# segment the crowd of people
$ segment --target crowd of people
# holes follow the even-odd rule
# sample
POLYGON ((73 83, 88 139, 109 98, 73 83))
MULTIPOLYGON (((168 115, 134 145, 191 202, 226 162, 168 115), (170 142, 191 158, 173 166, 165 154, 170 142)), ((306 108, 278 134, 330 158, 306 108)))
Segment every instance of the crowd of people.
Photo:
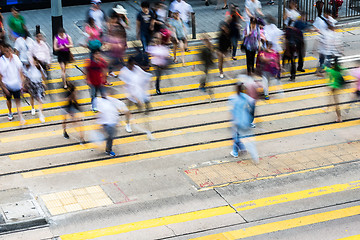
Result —
MULTIPOLYGON (((124 103, 111 97, 107 86, 111 86, 110 77, 117 77, 124 82, 129 106, 134 105, 147 115, 151 106, 149 92, 151 75, 149 66, 153 67, 156 78, 155 90, 158 95, 162 94, 160 84, 162 74, 169 64, 178 62, 177 54, 179 48, 181 65, 185 66, 185 52, 189 52, 187 37, 190 32, 190 27, 194 14, 192 7, 184 0, 174 0, 168 7, 162 1, 152 5, 146 1, 142 2, 134 24, 130 23, 127 10, 121 5, 116 4, 108 15, 101 9, 101 0, 91 0, 91 6, 86 14, 86 24, 84 28, 85 40, 81 45, 89 49, 90 55, 84 72, 90 92, 92 111, 99 114, 99 122, 103 127, 107 139, 106 152, 112 156, 116 156, 112 149, 112 144, 118 119, 118 110, 127 116, 126 132, 131 132, 130 120, 131 116, 129 109, 124 103), (134 25, 136 29, 136 37, 142 42, 142 47, 134 46, 137 51, 125 61, 127 47, 127 30, 134 25), (170 57, 171 45, 173 49, 173 58, 170 57), (102 98, 96 97, 99 92, 102 98)), ((228 9, 223 20, 220 24, 216 48, 207 34, 202 35, 203 46, 200 50, 201 69, 205 75, 200 80, 199 90, 213 92, 207 86, 209 68, 213 68, 215 55, 218 59, 219 78, 224 78, 224 64, 228 55, 235 62, 238 48, 245 53, 247 74, 240 77, 243 81, 236 86, 236 94, 230 99, 234 122, 234 148, 230 155, 237 157, 245 148, 239 139, 251 132, 251 128, 256 127, 253 122, 256 102, 260 95, 258 89, 262 87, 265 100, 270 100, 269 86, 270 80, 275 80, 279 92, 283 94, 280 81, 281 74, 289 66, 290 74, 290 81, 295 81, 297 71, 304 72, 305 43, 304 38, 304 31, 319 31, 318 43, 319 63, 316 74, 321 77, 327 71, 330 80, 329 85, 332 89, 335 103, 337 103, 336 92, 342 85, 344 70, 336 59, 342 55, 341 41, 334 31, 336 21, 329 10, 325 9, 322 0, 316 3, 318 15, 313 24, 306 22, 306 13, 300 11, 295 0, 291 1, 284 14, 284 29, 279 29, 275 23, 276 19, 270 16, 265 16, 261 9, 260 0, 246 0, 244 9, 240 10, 238 6, 224 2, 224 9, 228 9), (254 80, 254 75, 260 75, 261 83, 254 80)), ((56 56, 61 69, 62 86, 66 91, 66 99, 65 116, 69 115, 73 121, 78 121, 81 110, 77 101, 75 85, 67 80, 67 65, 74 60, 71 49, 74 45, 72 38, 63 27, 59 29, 53 40, 53 49, 48 45, 40 32, 36 32, 34 41, 26 27, 25 19, 14 6, 7 21, 9 29, 6 31, 3 18, 0 14, 0 80, 0 84, 6 98, 9 111, 8 120, 13 120, 11 100, 14 96, 20 123, 25 123, 20 104, 20 98, 24 92, 30 93, 31 115, 37 114, 33 102, 37 101, 40 122, 45 122, 42 105, 50 76, 49 70, 53 52, 56 56), (13 44, 13 48, 6 42, 6 36, 13 44)), ((259 163, 255 145, 250 143, 249 148, 255 163, 259 163)), ((69 138, 66 128, 67 118, 63 121, 64 137, 69 138)), ((151 129, 148 125, 145 131, 151 140, 151 129)), ((341 114, 337 107, 337 121, 341 123, 341 114)), ((83 132, 80 130, 80 141, 85 142, 83 132)), ((275 4, 272 0, 267 4, 275 4)))

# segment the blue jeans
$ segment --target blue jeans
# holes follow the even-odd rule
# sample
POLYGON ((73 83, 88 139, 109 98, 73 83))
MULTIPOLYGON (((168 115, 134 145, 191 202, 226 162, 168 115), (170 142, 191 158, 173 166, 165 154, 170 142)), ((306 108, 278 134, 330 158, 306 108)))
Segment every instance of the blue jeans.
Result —
POLYGON ((140 38, 143 46, 143 50, 144 52, 146 51, 151 38, 150 35, 144 34, 146 35, 141 35, 140 38))
POLYGON ((95 103, 94 100, 95 99, 98 92, 100 92, 101 96, 104 97, 106 96, 106 88, 103 86, 94 86, 90 84, 89 83, 90 91, 91 101, 92 105, 92 109, 96 109, 95 103))
POLYGON ((233 128, 233 138, 234 142, 233 147, 233 152, 235 156, 238 156, 238 153, 239 151, 248 150, 250 153, 254 162, 257 163, 259 162, 259 158, 257 150, 255 144, 251 141, 246 141, 245 144, 241 142, 241 138, 248 137, 248 138, 252 136, 252 133, 250 129, 241 129, 235 126, 233 128))
POLYGON ((235 37, 237 36, 232 36, 234 37, 231 37, 232 51, 232 57, 235 57, 236 56, 236 52, 237 50, 239 38, 235 37))
POLYGON ((113 140, 116 135, 116 124, 105 124, 104 123, 103 128, 107 136, 106 137, 106 152, 111 152, 112 150, 113 140))

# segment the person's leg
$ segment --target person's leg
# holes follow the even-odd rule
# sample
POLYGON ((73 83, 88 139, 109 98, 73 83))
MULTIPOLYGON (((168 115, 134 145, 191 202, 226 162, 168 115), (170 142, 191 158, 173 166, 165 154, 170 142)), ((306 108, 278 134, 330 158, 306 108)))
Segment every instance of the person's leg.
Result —
POLYGON ((255 67, 254 69, 255 61, 256 51, 251 51, 250 54, 250 68, 253 73, 255 72, 255 67))
POLYGON ((334 101, 335 106, 335 110, 337 117, 336 122, 342 122, 341 116, 341 112, 339 106, 339 102, 338 98, 337 91, 336 89, 332 89, 332 94, 334 101))
POLYGON ((250 129, 246 130, 240 130, 239 132, 240 138, 242 138, 246 136, 247 138, 244 142, 246 149, 250 154, 252 158, 254 163, 257 164, 259 163, 259 156, 257 151, 256 146, 254 142, 250 140, 250 137, 254 135, 253 134, 250 129))
POLYGON ((21 106, 21 102, 20 100, 21 94, 20 90, 13 93, 15 101, 15 103, 17 108, 18 116, 19 114, 20 123, 23 124, 25 123, 25 121, 22 114, 21 106))
POLYGON ((158 94, 160 95, 161 93, 160 88, 161 72, 161 67, 157 66, 155 66, 156 84, 155 82, 156 88, 157 95, 158 94))
POLYGON ((304 72, 303 68, 304 64, 304 44, 302 44, 304 43, 300 44, 300 46, 299 46, 297 54, 298 54, 298 65, 297 70, 303 72, 304 72))
POLYGON ((223 79, 223 66, 224 54, 222 52, 218 51, 218 66, 221 79, 222 77, 223 79))
POLYGON ((178 44, 174 39, 173 44, 173 49, 174 61, 173 59, 174 63, 177 63, 176 54, 177 49, 178 45, 178 44))
POLYGON ((61 71, 61 76, 65 90, 67 88, 66 75, 66 64, 63 62, 60 63, 61 71))
POLYGON ((235 60, 237 59, 235 58, 237 49, 238 41, 237 37, 233 36, 231 40, 232 44, 232 59, 235 60))
POLYGON ((233 128, 233 141, 234 139, 233 149, 231 153, 232 156, 237 157, 239 152, 245 150, 245 146, 244 145, 241 141, 240 138, 239 130, 235 125, 233 128))
POLYGON ((110 153, 112 152, 113 140, 116 134, 116 125, 103 125, 104 130, 107 136, 106 137, 106 147, 105 151, 108 153, 110 153))
POLYGON ((183 67, 185 64, 185 51, 184 42, 182 39, 179 43, 179 44, 181 51, 181 56, 183 67))
POLYGON ((141 37, 140 37, 143 47, 143 52, 145 52, 147 48, 147 39, 145 35, 141 35, 141 37))
POLYGON ((98 89, 94 86, 90 84, 89 83, 89 88, 91 100, 92 108, 93 111, 96 111, 95 101, 94 100, 96 96, 97 90, 98 89))
POLYGON ((294 53, 291 53, 290 61, 291 63, 291 68, 290 73, 291 75, 290 80, 295 81, 296 73, 296 66, 294 53))
POLYGON ((265 97, 266 98, 264 99, 269 98, 269 80, 267 72, 263 72, 262 75, 262 79, 263 89, 265 97))
POLYGON ((246 49, 245 51, 246 55, 246 58, 247 70, 248 75, 251 71, 250 65, 251 67, 250 62, 250 51, 246 49))

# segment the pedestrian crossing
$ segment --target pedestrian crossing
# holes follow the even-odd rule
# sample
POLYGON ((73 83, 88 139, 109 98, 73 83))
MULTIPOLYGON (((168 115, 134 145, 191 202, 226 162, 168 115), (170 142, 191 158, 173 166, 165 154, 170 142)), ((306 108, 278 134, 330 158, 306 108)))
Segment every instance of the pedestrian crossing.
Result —
MULTIPOLYGON (((63 139, 61 125, 63 118, 60 108, 67 103, 61 97, 65 90, 59 86, 61 82, 58 66, 54 63, 51 70, 53 78, 48 81, 54 88, 46 92, 54 97, 54 102, 46 101, 43 106, 46 122, 42 124, 38 118, 30 116, 31 106, 22 106, 25 113, 26 124, 22 126, 18 120, 8 122, 5 118, 7 111, 4 98, 0 97, 0 143, 2 147, 0 161, 5 167, 0 176, 18 176, 24 181, 37 181, 37 179, 62 179, 82 175, 89 176, 89 171, 99 173, 111 168, 115 169, 131 163, 141 165, 145 162, 154 163, 185 156, 187 160, 179 166, 180 172, 191 169, 190 162, 194 165, 204 163, 213 165, 234 161, 229 155, 232 144, 230 115, 227 100, 234 92, 234 86, 237 81, 236 76, 246 70, 244 55, 239 56, 237 61, 228 61, 224 68, 225 79, 218 78, 219 71, 215 66, 210 72, 210 80, 208 86, 213 91, 205 93, 198 91, 198 80, 204 73, 198 70, 192 71, 191 66, 201 66, 201 61, 194 61, 199 46, 195 46, 186 56, 187 62, 185 67, 180 64, 172 64, 162 79, 162 95, 156 95, 155 90, 149 91, 152 97, 150 116, 144 116, 134 107, 129 108, 133 113, 132 122, 134 133, 124 133, 123 128, 125 124, 122 120, 113 146, 118 154, 114 159, 104 155, 101 148, 90 140, 91 133, 101 128, 96 123, 96 114, 90 111, 90 100, 85 78, 76 70, 69 71, 69 80, 76 84, 80 103, 82 107, 83 127, 79 128, 70 126, 68 130, 70 140, 63 139), (150 124, 154 140, 150 140, 142 130, 144 124, 150 124), (86 142, 80 145, 78 141, 78 131, 84 132, 86 142), (199 153, 203 153, 203 158, 199 158, 199 153), (224 156, 219 160, 218 155, 224 156)), ((344 122, 335 123, 335 113, 330 98, 331 94, 326 78, 318 78, 313 74, 316 70, 317 60, 314 56, 307 56, 305 60, 306 72, 298 75, 295 82, 287 81, 288 72, 283 73, 281 88, 285 94, 278 93, 279 86, 270 86, 270 100, 262 100, 257 101, 254 136, 247 136, 245 140, 255 141, 259 149, 263 147, 271 152, 267 154, 265 150, 260 154, 264 159, 271 157, 273 148, 280 152, 288 152, 281 147, 295 140, 299 142, 299 146, 294 146, 294 152, 314 147, 303 143, 311 139, 330 137, 334 131, 340 136, 334 144, 354 142, 358 140, 357 132, 360 121, 358 114, 359 106, 354 99, 354 77, 348 74, 343 78, 350 83, 336 93, 340 100, 340 108, 344 115, 344 122)), ((269 206, 323 196, 329 196, 349 191, 359 191, 359 181, 308 189, 214 208, 210 208, 115 226, 59 236, 62 240, 79 239, 92 239, 162 226, 219 217, 269 206)), ((360 211, 358 206, 345 206, 341 209, 324 211, 319 213, 309 213, 304 216, 291 216, 284 220, 275 219, 269 223, 263 223, 253 226, 238 224, 230 229, 221 229, 216 233, 205 232, 191 235, 192 239, 240 239, 322 223, 358 215, 360 211)), ((123 100, 127 97, 121 80, 113 79, 112 84, 118 91, 115 97, 123 100)), ((293 168, 294 172, 323 170, 331 167, 324 163, 319 166, 304 165, 304 169, 293 168)), ((247 180, 259 180, 249 167, 247 180)), ((81 67, 85 64, 83 60, 78 60, 68 68, 73 68, 75 64, 81 67)), ((342 161, 344 163, 357 160, 356 153, 351 153, 353 157, 342 161)), ((250 166, 249 156, 238 159, 250 166)), ((268 163, 262 162, 255 170, 267 167, 268 163)), ((200 191, 208 190, 205 185, 202 189, 190 183, 200 191)), ((275 174, 265 173, 262 177, 269 177, 275 174)), ((354 67, 350 61, 346 67, 354 67)), ((186 179, 191 182, 190 177, 183 174, 186 179)), ((331 168, 337 167, 332 163, 331 168)), ((152 83, 156 80, 153 76, 152 83)))

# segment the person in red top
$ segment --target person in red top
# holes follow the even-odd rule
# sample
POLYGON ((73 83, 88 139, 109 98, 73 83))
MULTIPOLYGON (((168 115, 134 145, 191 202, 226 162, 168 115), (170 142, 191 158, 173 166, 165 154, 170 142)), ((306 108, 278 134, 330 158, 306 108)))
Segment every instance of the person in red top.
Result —
POLYGON ((106 91, 104 84, 106 83, 107 69, 107 63, 101 56, 100 50, 95 50, 92 57, 89 62, 86 68, 86 75, 87 82, 90 88, 90 93, 92 106, 92 110, 97 113, 97 109, 95 105, 94 99, 95 99, 98 92, 100 92, 101 96, 104 97, 106 96, 105 90, 106 91))

